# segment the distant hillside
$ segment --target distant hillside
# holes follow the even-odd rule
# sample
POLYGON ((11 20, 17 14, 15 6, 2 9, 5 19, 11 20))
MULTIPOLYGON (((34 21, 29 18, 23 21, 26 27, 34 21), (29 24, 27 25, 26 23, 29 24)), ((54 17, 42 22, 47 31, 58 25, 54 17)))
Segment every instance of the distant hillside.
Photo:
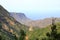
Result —
MULTIPOLYGON (((13 17, 19 22, 25 25, 29 26, 33 26, 42 28, 47 26, 51 24, 52 20, 52 18, 47 18, 40 20, 42 19, 38 20, 32 20, 27 17, 26 17, 24 13, 16 13, 12 12, 14 13, 10 13, 12 17, 13 17)), ((60 18, 56 18, 56 22, 60 22, 60 18)))
MULTIPOLYGON (((10 16, 9 12, 0 5, 0 26, 1 24, 0 28, 1 32, 3 33, 9 37, 13 38, 12 37, 14 33, 18 38, 18 36, 21 28, 22 29, 28 28, 24 25, 23 25, 15 20, 14 18, 10 16)), ((3 35, 4 34, 2 34, 2 35, 3 35)), ((7 38, 7 40, 8 40, 8 39, 7 38)), ((12 38, 12 40, 13 40, 13 39, 12 38)))
POLYGON ((9 14, 19 22, 23 24, 28 25, 28 23, 32 21, 31 19, 27 18, 25 14, 23 13, 18 13, 12 12, 9 14))

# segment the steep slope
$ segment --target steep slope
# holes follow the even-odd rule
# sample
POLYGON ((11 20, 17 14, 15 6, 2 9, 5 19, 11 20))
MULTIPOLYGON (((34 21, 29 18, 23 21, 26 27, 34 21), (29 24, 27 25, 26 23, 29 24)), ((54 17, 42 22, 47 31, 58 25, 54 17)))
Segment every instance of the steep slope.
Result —
MULTIPOLYGON (((18 22, 20 22, 25 25, 30 26, 38 27, 42 28, 47 26, 51 24, 52 20, 52 18, 47 18, 40 20, 32 20, 27 17, 22 13, 11 13, 11 16, 15 18, 18 22)), ((60 22, 60 18, 56 18, 56 22, 60 22)))
POLYGON ((31 19, 27 18, 25 14, 24 13, 20 13, 12 12, 9 14, 13 17, 19 22, 23 24, 28 25, 28 23, 32 21, 31 19))
MULTIPOLYGON (((10 16, 9 12, 6 10, 0 5, 0 26, 1 24, 0 28, 1 32, 5 34, 5 35, 9 35, 7 36, 12 38, 13 35, 14 34, 18 37, 20 29, 28 28, 24 25, 23 25, 15 20, 14 18, 10 16)), ((8 40, 8 39, 7 38, 7 40, 8 40)), ((12 40, 13 40, 14 39, 12 39, 12 40)))

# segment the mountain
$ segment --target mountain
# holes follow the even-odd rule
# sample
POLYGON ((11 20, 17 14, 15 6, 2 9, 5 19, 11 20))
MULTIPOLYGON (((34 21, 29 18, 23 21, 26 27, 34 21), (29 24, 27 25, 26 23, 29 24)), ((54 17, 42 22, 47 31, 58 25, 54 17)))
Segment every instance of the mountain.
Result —
MULTIPOLYGON (((24 34, 24 32, 26 32, 26 38, 28 38, 28 40, 42 40, 42 38, 46 37, 46 34, 47 32, 51 32, 51 29, 50 29, 52 25, 50 25, 52 23, 52 18, 46 18, 41 20, 32 20, 27 17, 26 17, 24 13, 9 12, 4 8, 0 4, 0 40, 1 40, 2 37, 2 40, 16 40, 15 38, 17 37, 17 38, 19 38, 19 37, 21 34, 20 34, 20 31, 22 29, 24 30, 24 32, 22 32, 22 35, 24 34), (32 25, 34 28, 32 28, 32 25), (30 26, 30 28, 28 26, 30 26), (46 27, 47 25, 48 27, 46 27), (45 27, 44 29, 43 27, 45 27), (28 28, 30 29, 28 30, 28 28), (39 27, 41 27, 39 28, 39 27), (31 30, 33 30, 31 31, 31 30), (24 25, 23 25, 24 24, 24 25), (48 25, 49 25, 49 26, 48 25), (29 30, 30 30, 30 31, 29 30)), ((60 33, 60 18, 55 18, 55 22, 58 22, 58 23, 56 23, 56 26, 57 26, 57 31, 58 31, 58 33, 60 33)), ((18 40, 20 40, 18 39, 18 40)), ((23 37, 23 36, 22 36, 23 37)))
POLYGON ((27 18, 25 14, 23 13, 22 13, 10 12, 10 15, 13 17, 19 22, 23 24, 28 25, 28 23, 32 21, 31 19, 27 18))
POLYGON ((10 13, 4 8, 0 5, 0 35, 6 35, 6 39, 7 38, 9 37, 10 38, 5 40, 9 40, 11 38, 13 40, 12 38, 14 38, 13 35, 17 35, 15 36, 19 37, 20 28, 21 29, 27 28, 27 26, 23 25, 17 21, 11 16, 10 17, 10 13))
MULTIPOLYGON (((26 17, 24 13, 18 13, 14 12, 16 13, 12 12, 14 13, 10 13, 12 17, 13 17, 19 22, 25 25, 30 26, 43 28, 51 24, 52 22, 52 16, 51 18, 47 18, 40 20, 42 19, 38 20, 32 20, 27 17, 26 17)), ((55 18, 56 22, 60 22, 60 18, 56 18, 56 20, 55 18)))
MULTIPOLYGON (((42 28, 52 24, 52 19, 54 18, 46 18, 41 20, 36 20, 31 24, 33 24, 37 26, 38 27, 42 28), (36 24, 34 24, 34 23, 35 23, 36 24)), ((55 22, 60 22, 60 18, 55 18, 55 22)))

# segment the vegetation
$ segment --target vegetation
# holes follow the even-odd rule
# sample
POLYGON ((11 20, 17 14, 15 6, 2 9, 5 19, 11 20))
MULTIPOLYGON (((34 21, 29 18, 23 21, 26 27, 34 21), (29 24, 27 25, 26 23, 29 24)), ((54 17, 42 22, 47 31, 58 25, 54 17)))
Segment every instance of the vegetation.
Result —
POLYGON ((25 34, 24 30, 21 29, 20 31, 20 35, 19 40, 25 40, 25 38, 26 34, 25 34))
MULTIPOLYGON (((0 32, 0 40, 25 40, 25 36, 27 35, 28 36, 28 40, 59 40, 60 38, 60 23, 56 23, 55 25, 51 25, 45 28, 33 28, 33 31, 30 31, 25 29, 21 29, 19 34, 19 38, 18 39, 14 33, 13 36, 14 34, 13 38, 11 38, 7 35, 1 31, 0 32)), ((1 23, 0 26, 1 28, 1 23)))
POLYGON ((56 23, 56 24, 48 26, 48 27, 40 29, 38 28, 34 28, 34 31, 33 32, 29 32, 29 30, 27 33, 29 37, 29 40, 60 40, 60 23, 56 23))
MULTIPOLYGON (((17 22, 14 18, 9 15, 9 12, 3 8, 2 6, 0 6, 0 40, 60 40, 60 22, 55 24, 53 19, 52 25, 50 25, 47 27, 46 28, 35 28, 35 27, 33 27, 33 31, 29 31, 29 27, 26 26, 21 24, 21 23, 17 22), (1 27, 4 26, 4 28, 1 27), (19 32, 19 30, 21 31, 19 32), (3 25, 3 24, 5 24, 3 25), (12 29, 10 30, 10 29, 12 29), (16 34, 18 34, 16 35, 16 34), (18 37, 17 36, 18 35, 18 37), (2 22, 2 23, 1 22, 2 22), (8 27, 8 28, 7 27, 8 27), (4 28, 5 28, 5 29, 4 28), (7 29, 6 28, 7 28, 7 29), (8 29, 8 30, 7 30, 8 29), (26 38, 26 39, 25 39, 26 38)), ((30 29, 31 30, 31 29, 30 29)))
POLYGON ((47 38, 41 39, 44 40, 60 40, 60 34, 57 33, 57 31, 56 27, 57 27, 54 21, 56 20, 52 20, 51 32, 49 33, 50 32, 46 33, 47 38))

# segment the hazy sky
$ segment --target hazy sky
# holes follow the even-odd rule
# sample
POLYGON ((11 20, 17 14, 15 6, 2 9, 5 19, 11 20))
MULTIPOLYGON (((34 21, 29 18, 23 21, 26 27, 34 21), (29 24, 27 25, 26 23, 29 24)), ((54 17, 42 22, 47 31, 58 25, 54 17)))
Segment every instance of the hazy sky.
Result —
POLYGON ((0 0, 0 5, 1 5, 10 12, 21 12, 26 14, 27 16, 28 17, 32 19, 36 19, 34 20, 39 19, 49 17, 60 17, 60 0, 0 0))

